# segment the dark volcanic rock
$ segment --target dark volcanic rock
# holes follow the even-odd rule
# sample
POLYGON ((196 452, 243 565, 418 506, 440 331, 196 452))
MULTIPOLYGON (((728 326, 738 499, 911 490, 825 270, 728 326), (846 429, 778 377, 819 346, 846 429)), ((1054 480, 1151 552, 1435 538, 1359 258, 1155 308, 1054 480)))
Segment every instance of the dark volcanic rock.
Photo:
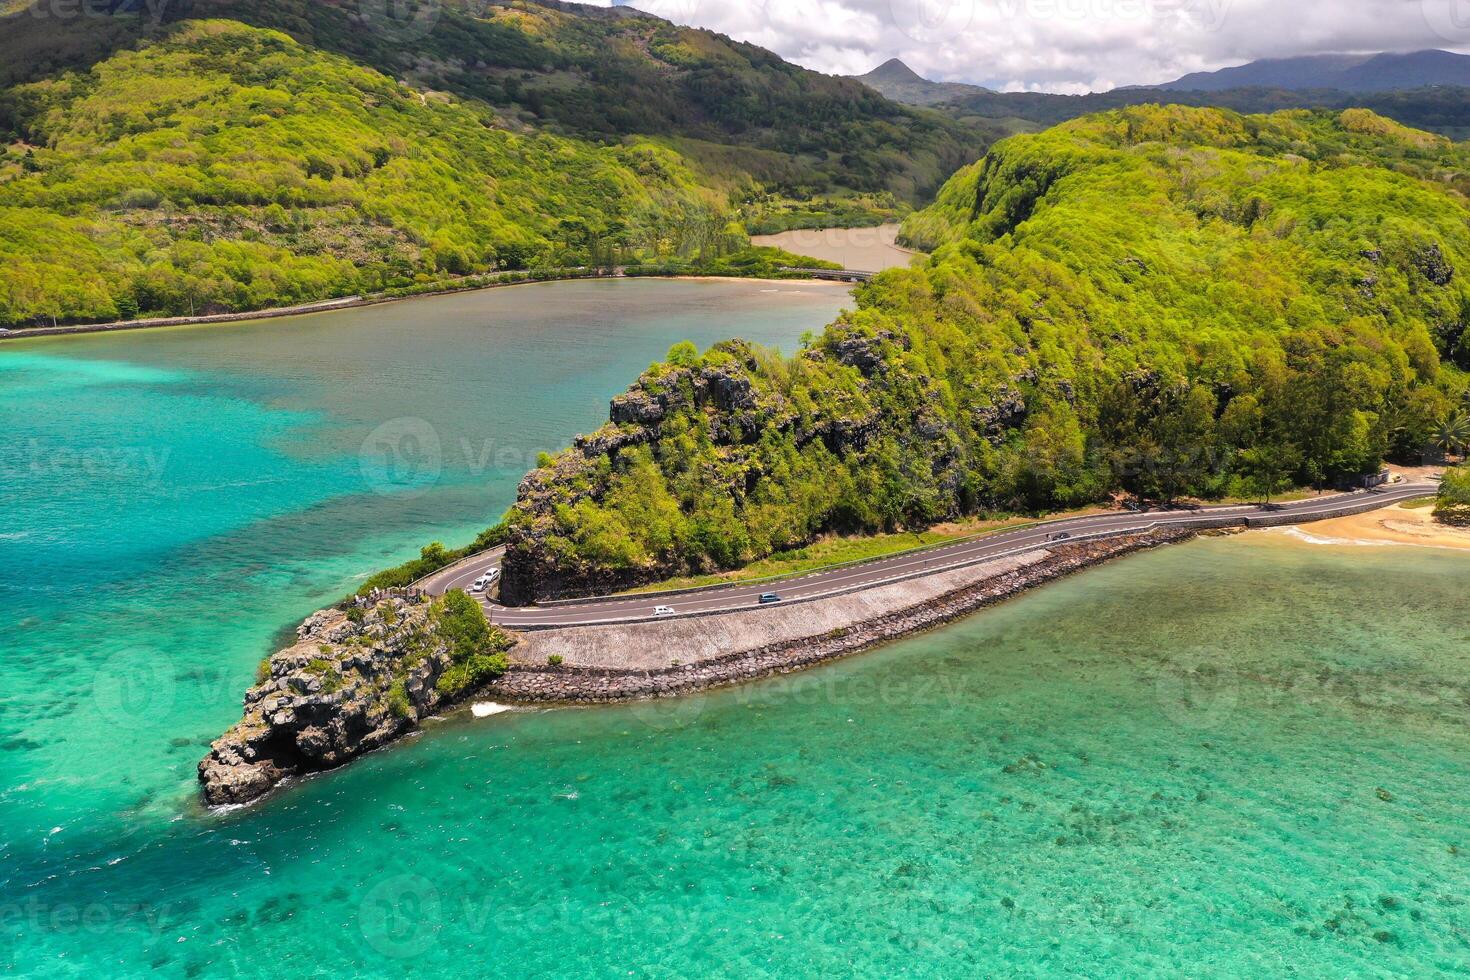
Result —
POLYGON ((609 425, 590 435, 578 436, 574 442, 575 447, 587 456, 614 455, 626 447, 645 444, 653 440, 653 431, 646 427, 622 425, 609 425))
POLYGON ((905 349, 910 345, 907 337, 901 337, 890 332, 882 332, 873 337, 855 333, 847 333, 833 344, 832 350, 838 363, 854 367, 867 377, 872 377, 883 372, 888 365, 883 347, 897 343, 905 349))
POLYGON ((435 689, 438 680, 452 663, 448 647, 432 633, 427 599, 408 592, 391 592, 350 613, 336 608, 316 613, 298 628, 298 643, 270 658, 268 676, 245 695, 243 720, 217 740, 197 769, 206 802, 212 806, 248 803, 259 798, 288 776, 335 768, 364 753, 383 746, 416 727, 421 719, 447 706, 450 699, 435 689))
POLYGON ((1443 254, 1441 247, 1437 244, 1432 244, 1418 250, 1412 257, 1413 264, 1432 284, 1439 286, 1448 285, 1453 279, 1455 271, 1443 254))
POLYGON ((1003 443, 1010 431, 1021 426, 1026 420, 1029 406, 1019 392, 1003 384, 993 397, 992 404, 975 409, 972 414, 976 428, 987 440, 996 445, 1003 443))
POLYGON ((750 378, 727 367, 705 369, 701 375, 704 390, 710 403, 719 410, 727 412, 750 410, 757 406, 757 396, 750 378))
POLYGON ((610 420, 617 425, 652 425, 662 420, 665 414, 664 406, 653 396, 641 389, 635 389, 613 398, 610 408, 610 420))

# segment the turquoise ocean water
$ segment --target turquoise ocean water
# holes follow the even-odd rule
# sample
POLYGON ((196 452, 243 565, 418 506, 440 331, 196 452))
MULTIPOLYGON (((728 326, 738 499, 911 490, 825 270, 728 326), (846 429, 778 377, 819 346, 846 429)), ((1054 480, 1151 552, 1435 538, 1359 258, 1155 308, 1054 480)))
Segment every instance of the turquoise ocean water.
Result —
POLYGON ((192 771, 208 740, 233 721, 255 664, 300 617, 433 536, 457 543, 494 520, 537 453, 597 424, 609 396, 676 340, 741 335, 784 345, 828 320, 847 297, 840 290, 727 283, 587 283, 491 292, 266 324, 34 342, 0 349, 0 403, 8 434, 0 454, 0 568, 0 971, 37 976, 640 975, 1399 975, 1470 970, 1470 736, 1469 556, 1425 549, 1310 547, 1281 536, 1205 541, 1099 568, 947 629, 801 676, 655 705, 446 718, 403 745, 301 784, 254 810, 211 816, 196 807, 192 771))

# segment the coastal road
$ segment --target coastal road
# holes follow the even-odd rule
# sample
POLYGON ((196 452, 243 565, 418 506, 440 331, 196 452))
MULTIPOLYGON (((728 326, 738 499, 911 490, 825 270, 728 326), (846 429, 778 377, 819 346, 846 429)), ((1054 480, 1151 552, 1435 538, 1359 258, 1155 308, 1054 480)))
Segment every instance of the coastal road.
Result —
MULTIPOLYGON (((654 621, 654 606, 669 605, 679 617, 754 610, 762 593, 775 592, 789 605, 882 586, 932 573, 947 571, 1057 545, 1173 527, 1201 529, 1302 524, 1350 513, 1362 513, 1438 493, 1437 483, 1407 482, 1364 491, 1322 497, 1267 508, 1255 505, 1160 511, 1110 513, 1062 519, 989 534, 956 543, 857 564, 838 566, 797 577, 762 583, 735 584, 679 593, 652 593, 511 609, 482 599, 496 624, 523 629, 544 629, 654 621)), ((428 592, 437 595, 456 588, 465 589, 487 569, 499 565, 504 549, 495 549, 440 572, 421 583, 428 592)))

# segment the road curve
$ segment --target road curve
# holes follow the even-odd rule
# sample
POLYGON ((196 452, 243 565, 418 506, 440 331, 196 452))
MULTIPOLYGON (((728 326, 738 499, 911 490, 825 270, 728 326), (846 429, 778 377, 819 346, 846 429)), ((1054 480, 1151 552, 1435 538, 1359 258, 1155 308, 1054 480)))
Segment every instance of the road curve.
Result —
MULTIPOLYGON (((762 593, 778 591, 785 605, 808 602, 1032 551, 1051 545, 1056 534, 1067 533, 1070 541, 1098 539, 1166 527, 1215 528, 1309 523, 1342 514, 1367 512, 1438 492, 1435 483, 1412 482, 1264 508, 1253 505, 1178 511, 1122 512, 1055 520, 930 549, 852 565, 840 566, 777 582, 735 584, 688 592, 664 594, 651 593, 571 603, 510 609, 482 599, 496 624, 523 629, 545 629, 652 621, 655 605, 671 605, 679 618, 756 609, 762 593)), ((435 596, 455 588, 465 589, 488 568, 499 564, 504 548, 491 550, 428 578, 422 585, 435 596)))

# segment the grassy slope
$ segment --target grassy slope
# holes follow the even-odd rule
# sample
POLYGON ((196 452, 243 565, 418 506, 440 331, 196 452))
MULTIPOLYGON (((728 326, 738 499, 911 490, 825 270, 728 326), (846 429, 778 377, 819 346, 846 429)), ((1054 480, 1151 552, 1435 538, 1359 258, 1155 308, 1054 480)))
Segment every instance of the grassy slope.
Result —
POLYGON ((832 531, 889 531, 988 509, 1025 510, 1082 505, 1121 489, 1152 497, 1254 495, 1263 483, 1327 482, 1421 450, 1434 427, 1464 396, 1470 302, 1470 213, 1464 192, 1467 150, 1363 112, 1242 117, 1229 112, 1155 107, 1106 114, 1008 141, 952 181, 935 207, 911 220, 909 233, 941 247, 925 268, 888 272, 860 293, 860 310, 831 327, 814 348, 785 363, 736 344, 719 348, 697 365, 657 367, 634 388, 632 403, 663 406, 653 427, 613 426, 593 446, 635 442, 614 454, 573 451, 530 478, 516 512, 507 584, 522 595, 623 585, 741 565, 832 531))

